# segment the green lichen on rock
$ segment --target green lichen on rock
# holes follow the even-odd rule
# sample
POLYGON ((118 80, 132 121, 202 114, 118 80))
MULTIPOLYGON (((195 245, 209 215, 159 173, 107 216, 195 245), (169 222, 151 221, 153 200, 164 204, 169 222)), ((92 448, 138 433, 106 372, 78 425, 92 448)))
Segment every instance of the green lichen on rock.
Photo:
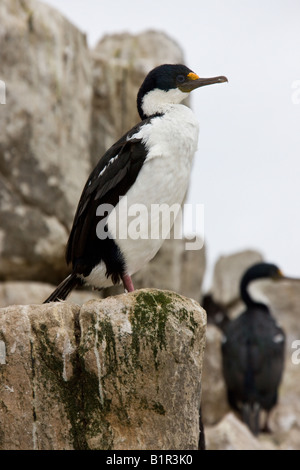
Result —
MULTIPOLYGON (((125 428, 142 424, 142 410, 162 416, 166 414, 167 406, 159 387, 164 352, 173 345, 168 344, 169 333, 173 330, 188 329, 195 333, 197 326, 192 310, 188 308, 181 296, 171 292, 150 289, 137 292, 120 301, 120 311, 114 299, 111 304, 119 317, 115 322, 114 311, 110 311, 108 300, 105 309, 101 311, 101 303, 92 304, 83 311, 74 313, 74 320, 73 352, 69 353, 68 364, 72 370, 67 379, 64 370, 65 365, 63 352, 57 350, 57 337, 52 333, 57 328, 42 322, 32 325, 32 331, 35 337, 33 343, 33 369, 35 369, 35 386, 38 394, 40 390, 56 403, 60 403, 61 409, 70 424, 69 433, 70 442, 74 449, 83 450, 93 448, 110 450, 114 448, 114 429, 111 423, 112 415, 120 428, 125 428), (157 376, 157 388, 153 387, 149 395, 147 376, 149 372, 157 376), (135 419, 129 410, 137 409, 135 419)), ((191 346, 195 339, 193 334, 188 338, 191 346)), ((36 410, 36 421, 39 422, 39 410, 36 410)))
MULTIPOLYGON (((59 396, 59 402, 63 404, 63 408, 66 413, 71 427, 70 432, 70 439, 75 450, 88 450, 89 448, 87 437, 91 435, 102 435, 101 449, 110 449, 112 446, 112 438, 110 426, 105 419, 105 415, 109 409, 109 402, 100 403, 98 378, 96 374, 86 370, 83 358, 80 352, 80 347, 76 350, 71 358, 71 362, 73 367, 73 375, 66 381, 63 376, 63 368, 64 366, 62 357, 58 355, 55 343, 50 339, 47 325, 43 324, 38 328, 33 328, 36 338, 33 354, 38 355, 40 362, 35 367, 40 369, 35 373, 38 373, 38 379, 42 381, 41 385, 44 390, 48 390, 54 397, 55 402, 59 396)), ((37 412, 36 420, 38 421, 39 417, 37 412)), ((37 387, 41 386, 37 382, 37 387)))
POLYGON ((142 368, 142 364, 139 361, 139 356, 140 350, 143 344, 147 345, 151 345, 156 370, 159 366, 158 351, 166 349, 167 345, 166 340, 166 326, 169 316, 172 315, 176 317, 180 323, 185 322, 194 334, 196 323, 192 314, 184 307, 178 309, 174 307, 174 299, 181 300, 181 297, 174 293, 166 291, 153 290, 150 292, 140 292, 137 296, 134 308, 130 315, 130 319, 132 326, 132 347, 134 354, 134 358, 137 366, 142 368))
POLYGON ((105 350, 105 356, 106 360, 105 361, 107 372, 107 374, 116 373, 118 366, 118 360, 116 350, 116 341, 112 323, 111 323, 107 317, 103 320, 99 320, 97 325, 98 333, 98 341, 97 348, 104 340, 106 345, 105 350))
POLYGON ((148 345, 150 344, 153 354, 153 356, 156 370, 159 366, 158 355, 158 350, 166 349, 166 336, 165 332, 166 324, 170 310, 171 299, 162 292, 142 292, 137 295, 135 305, 133 310, 130 314, 130 319, 132 327, 132 340, 133 358, 137 367, 143 368, 139 360, 139 356, 140 350, 143 344, 148 345))

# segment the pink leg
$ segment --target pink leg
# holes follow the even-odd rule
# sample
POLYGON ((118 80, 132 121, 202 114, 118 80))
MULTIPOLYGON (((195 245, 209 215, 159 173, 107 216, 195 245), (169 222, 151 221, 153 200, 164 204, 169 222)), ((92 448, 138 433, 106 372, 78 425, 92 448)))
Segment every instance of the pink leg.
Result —
POLYGON ((128 291, 126 292, 133 292, 134 290, 133 282, 132 282, 131 278, 128 274, 124 274, 122 277, 123 285, 124 285, 124 289, 128 291))

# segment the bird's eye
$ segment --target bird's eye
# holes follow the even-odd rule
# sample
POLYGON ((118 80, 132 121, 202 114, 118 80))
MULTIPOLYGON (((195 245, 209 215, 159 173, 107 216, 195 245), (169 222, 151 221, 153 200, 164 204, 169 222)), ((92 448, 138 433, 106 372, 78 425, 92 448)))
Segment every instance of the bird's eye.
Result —
POLYGON ((178 81, 176 82, 183 83, 185 80, 185 76, 183 75, 178 75, 176 79, 178 81))

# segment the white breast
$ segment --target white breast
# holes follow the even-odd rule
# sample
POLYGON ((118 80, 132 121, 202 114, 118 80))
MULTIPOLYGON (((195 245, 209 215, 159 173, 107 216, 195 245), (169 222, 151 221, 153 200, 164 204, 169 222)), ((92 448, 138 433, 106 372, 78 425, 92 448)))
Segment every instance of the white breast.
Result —
POLYGON ((153 205, 164 204, 171 206, 175 204, 182 204, 188 188, 193 157, 197 147, 199 129, 197 120, 190 108, 180 104, 170 105, 168 110, 163 116, 156 118, 149 124, 143 126, 141 130, 130 138, 142 138, 148 150, 148 156, 134 184, 127 193, 127 197, 120 201, 108 219, 108 228, 116 240, 125 258, 129 274, 132 275, 153 258, 163 243, 163 238, 151 239, 151 223, 160 225, 158 231, 161 235, 162 217, 154 218, 158 211, 153 209, 153 205), (138 228, 141 237, 132 239, 132 233, 128 233, 128 227, 135 228, 139 220, 144 222, 138 228), (132 217, 127 217, 131 210, 132 217), (149 218, 146 224, 145 216, 149 218), (125 238, 120 238, 120 233, 125 238), (139 215, 139 208, 142 210, 139 215))
MULTIPOLYGON (((151 224, 157 227, 159 235, 161 235, 163 218, 159 216, 155 218, 152 208, 156 205, 181 205, 188 189, 191 167, 198 140, 198 123, 192 111, 183 104, 165 105, 163 116, 153 119, 150 124, 143 126, 140 131, 130 138, 142 139, 148 150, 148 155, 140 172, 135 182, 126 195, 117 205, 110 215, 107 222, 109 231, 120 248, 125 260, 128 274, 132 275, 139 270, 149 261, 153 258, 160 248, 165 238, 151 236, 151 224), (138 234, 138 238, 131 236, 138 234)), ((102 262, 94 268, 86 279, 87 283, 100 288, 112 285, 111 279, 106 278, 106 265, 102 262)))

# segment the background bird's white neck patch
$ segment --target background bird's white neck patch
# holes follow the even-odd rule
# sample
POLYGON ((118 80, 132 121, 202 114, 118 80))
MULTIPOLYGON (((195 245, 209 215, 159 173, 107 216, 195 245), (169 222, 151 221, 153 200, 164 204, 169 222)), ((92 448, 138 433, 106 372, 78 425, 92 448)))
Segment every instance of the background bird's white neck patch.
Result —
POLYGON ((250 282, 247 289, 249 294, 253 299, 254 301, 262 303, 268 306, 270 305, 270 300, 264 292, 264 287, 270 286, 269 285, 273 282, 268 279, 258 279, 250 282))

